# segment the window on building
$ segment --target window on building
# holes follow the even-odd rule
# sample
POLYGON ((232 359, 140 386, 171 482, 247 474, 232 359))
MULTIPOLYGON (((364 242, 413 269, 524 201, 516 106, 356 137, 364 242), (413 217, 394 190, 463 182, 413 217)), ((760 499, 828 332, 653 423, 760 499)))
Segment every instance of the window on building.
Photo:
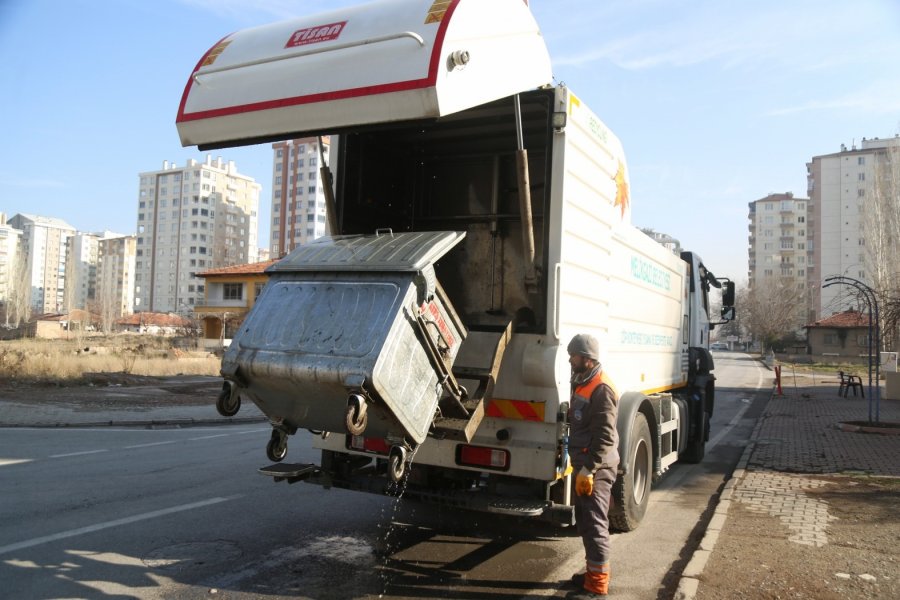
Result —
POLYGON ((836 346, 840 344, 837 333, 825 333, 823 336, 823 344, 829 346, 836 346))
POLYGON ((243 285, 239 283, 224 283, 223 286, 223 300, 242 300, 243 285))

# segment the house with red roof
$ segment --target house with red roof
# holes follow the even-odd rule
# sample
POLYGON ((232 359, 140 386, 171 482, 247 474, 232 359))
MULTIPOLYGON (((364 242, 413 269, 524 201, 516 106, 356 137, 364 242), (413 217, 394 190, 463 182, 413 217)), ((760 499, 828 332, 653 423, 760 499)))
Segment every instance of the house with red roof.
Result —
POLYGON ((147 333, 155 335, 176 335, 181 334, 193 327, 192 320, 173 313, 138 312, 116 320, 115 324, 120 331, 136 333, 147 333))
POLYGON ((264 272, 268 267, 276 263, 278 258, 262 262, 211 269, 197 274, 205 279, 205 304, 194 306, 194 314, 202 322, 203 338, 207 340, 215 340, 222 345, 227 345, 251 309, 268 280, 268 275, 264 272))
MULTIPOLYGON (((851 309, 820 320, 806 326, 810 354, 828 359, 838 358, 850 362, 868 358, 868 342, 870 315, 851 309)), ((878 349, 872 349, 877 354, 878 349)))

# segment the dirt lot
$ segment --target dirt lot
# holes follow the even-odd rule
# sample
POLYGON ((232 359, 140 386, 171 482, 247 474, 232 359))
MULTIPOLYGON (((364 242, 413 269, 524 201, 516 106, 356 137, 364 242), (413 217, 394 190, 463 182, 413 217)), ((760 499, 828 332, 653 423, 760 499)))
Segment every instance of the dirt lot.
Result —
POLYGON ((832 600, 851 598, 900 598, 900 480, 887 478, 832 477, 812 476, 828 484, 804 492, 807 497, 827 504, 828 522, 824 532, 827 542, 819 547, 788 541, 791 533, 778 517, 756 510, 746 503, 733 502, 724 528, 700 580, 698 600, 719 600, 723 598, 832 600))
POLYGON ((85 410, 112 409, 138 406, 150 410, 156 407, 183 405, 213 405, 222 384, 221 377, 193 376, 167 376, 163 377, 143 376, 120 373, 99 373, 87 375, 80 383, 58 384, 11 382, 0 382, 0 397, 26 404, 53 404, 78 407, 85 410))

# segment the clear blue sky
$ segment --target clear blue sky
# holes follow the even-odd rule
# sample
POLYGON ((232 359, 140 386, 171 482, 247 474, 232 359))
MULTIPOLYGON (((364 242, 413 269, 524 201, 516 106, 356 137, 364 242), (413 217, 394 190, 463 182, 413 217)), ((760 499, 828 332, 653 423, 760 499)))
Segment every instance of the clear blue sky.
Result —
MULTIPOLYGON (((894 136, 900 130, 900 3, 895 0, 756 0, 747 3, 718 0, 531 0, 531 5, 549 46, 555 77, 573 89, 623 141, 629 163, 634 224, 674 235, 687 248, 700 252, 716 273, 744 281, 747 269, 747 203, 774 191, 806 196, 806 161, 866 138, 894 136)), ((160 169, 164 159, 183 165, 188 158, 204 159, 204 153, 181 147, 173 121, 187 77, 202 54, 224 35, 243 28, 358 3, 353 0, 0 0, 0 210, 9 216, 21 212, 61 218, 82 231, 134 232, 139 172, 160 169)), ((271 147, 258 146, 214 152, 263 184, 259 240, 268 240, 271 147)))

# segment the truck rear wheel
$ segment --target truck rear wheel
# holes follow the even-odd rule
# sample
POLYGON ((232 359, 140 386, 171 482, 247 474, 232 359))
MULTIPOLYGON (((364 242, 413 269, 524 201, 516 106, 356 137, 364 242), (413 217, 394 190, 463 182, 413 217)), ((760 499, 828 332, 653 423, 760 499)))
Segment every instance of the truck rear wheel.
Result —
POLYGON ((649 500, 652 478, 653 450, 650 429, 644 414, 638 412, 633 420, 629 447, 625 457, 627 472, 619 477, 613 486, 612 491, 613 504, 609 510, 610 527, 618 531, 625 532, 636 529, 645 514, 649 500))

